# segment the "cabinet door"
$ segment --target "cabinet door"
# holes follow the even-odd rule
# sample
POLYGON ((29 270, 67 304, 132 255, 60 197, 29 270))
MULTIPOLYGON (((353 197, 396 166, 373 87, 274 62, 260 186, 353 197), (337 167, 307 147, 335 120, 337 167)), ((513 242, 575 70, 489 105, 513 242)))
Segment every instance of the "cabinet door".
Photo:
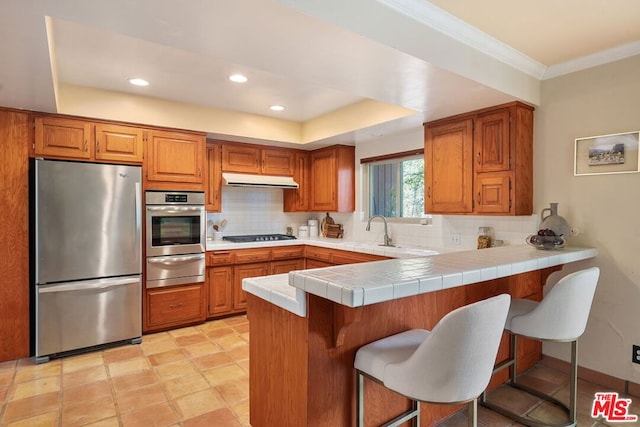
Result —
POLYGON ((184 286, 152 289, 146 291, 148 314, 147 312, 148 325, 149 329, 155 329, 188 324, 197 322, 204 321, 206 317, 205 312, 203 289, 203 284, 194 284, 184 286))
POLYGON ((299 185, 299 189, 287 189, 283 190, 283 208, 285 212, 308 212, 310 203, 310 184, 309 180, 310 172, 310 155, 306 152, 297 152, 295 155, 294 179, 299 185))
POLYGON ((176 183, 198 184, 188 188, 202 189, 205 148, 205 137, 200 135, 158 131, 152 131, 147 144, 148 155, 147 168, 147 178, 150 181, 176 183))
POLYGON ((222 188, 221 165, 221 144, 213 144, 207 143, 206 150, 206 159, 207 183, 205 188, 206 204, 206 210, 209 212, 221 212, 221 194, 222 188))
POLYGON ((256 147, 252 146, 233 145, 229 144, 222 144, 222 170, 226 172, 249 173, 259 174, 261 170, 261 164, 260 149, 256 147))
POLYGON ((510 209, 510 178, 508 174, 480 174, 476 176, 475 185, 476 198, 475 211, 478 213, 509 213, 510 209))
POLYGON ((208 309, 207 313, 208 317, 230 313, 233 311, 233 267, 228 266, 222 267, 207 268, 208 298, 208 309))
POLYGON ((100 160, 122 162, 142 163, 143 159, 143 130, 139 128, 125 126, 104 124, 95 124, 95 159, 100 160))
POLYGON ((476 173, 507 171, 510 169, 510 143, 509 132, 510 116, 508 107, 489 113, 480 115, 475 119, 474 128, 474 149, 476 158, 474 167, 476 173))
POLYGON ((83 159, 92 159, 93 144, 92 124, 85 121, 54 117, 39 117, 35 119, 35 156, 50 156, 83 159))
POLYGON ((265 276, 269 274, 269 263, 263 262, 264 263, 259 263, 240 265, 234 267, 234 271, 233 302, 233 306, 234 310, 242 309, 246 309, 247 305, 247 299, 246 292, 242 288, 242 279, 247 278, 265 276))
POLYGON ((291 176, 294 174, 294 153, 292 150, 274 149, 262 149, 262 166, 261 173, 268 175, 291 176))
POLYGON ((472 199, 473 171, 472 167, 473 145, 473 119, 468 119, 425 127, 425 213, 466 213, 473 211, 472 199))
POLYGON ((335 150, 332 149, 328 150, 319 150, 311 154, 311 179, 312 185, 310 207, 312 211, 336 211, 336 195, 337 187, 336 164, 335 150))
POLYGON ((270 274, 274 275, 279 274, 289 273, 290 271, 299 270, 304 270, 304 259, 300 258, 301 259, 296 259, 271 262, 271 270, 270 274))

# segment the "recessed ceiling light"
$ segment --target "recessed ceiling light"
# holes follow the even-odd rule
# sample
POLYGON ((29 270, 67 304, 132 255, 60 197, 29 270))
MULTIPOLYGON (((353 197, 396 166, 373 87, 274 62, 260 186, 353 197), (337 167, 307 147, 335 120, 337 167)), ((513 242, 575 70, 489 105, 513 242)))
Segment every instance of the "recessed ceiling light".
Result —
POLYGON ((230 80, 237 83, 244 83, 248 81, 248 78, 245 76, 241 74, 234 74, 230 76, 229 75, 229 80, 230 80))
POLYGON ((139 78, 130 78, 129 81, 132 84, 138 86, 148 86, 149 84, 149 82, 143 79, 139 78))
POLYGON ((274 105, 270 106, 270 109, 274 111, 282 111, 286 108, 284 106, 280 105, 274 105))

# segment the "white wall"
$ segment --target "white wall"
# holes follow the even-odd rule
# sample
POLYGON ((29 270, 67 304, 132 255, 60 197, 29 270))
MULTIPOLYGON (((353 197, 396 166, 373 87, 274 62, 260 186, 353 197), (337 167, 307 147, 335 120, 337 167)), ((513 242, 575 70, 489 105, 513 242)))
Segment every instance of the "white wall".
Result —
MULTIPOLYGON (((542 86, 542 105, 535 111, 534 146, 534 205, 538 211, 550 202, 559 202, 559 213, 582 232, 574 242, 598 248, 599 255, 592 263, 601 267, 601 275, 586 332, 580 340, 579 365, 620 378, 640 383, 640 365, 631 363, 632 344, 640 344, 640 206, 640 174, 573 176, 574 138, 640 130, 640 55, 624 60, 545 81, 542 86)), ((543 353, 568 360, 567 345, 545 345, 543 353)))

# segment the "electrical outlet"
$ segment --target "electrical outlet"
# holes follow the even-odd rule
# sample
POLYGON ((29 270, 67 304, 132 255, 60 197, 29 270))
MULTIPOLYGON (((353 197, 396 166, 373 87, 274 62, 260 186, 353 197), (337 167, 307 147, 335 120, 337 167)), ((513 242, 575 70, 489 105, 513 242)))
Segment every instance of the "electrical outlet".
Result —
POLYGON ((461 234, 459 233, 450 233, 450 239, 452 244, 455 245, 460 245, 461 243, 461 234))
POLYGON ((633 346, 632 362, 640 364, 640 345, 633 345, 632 348, 633 346))

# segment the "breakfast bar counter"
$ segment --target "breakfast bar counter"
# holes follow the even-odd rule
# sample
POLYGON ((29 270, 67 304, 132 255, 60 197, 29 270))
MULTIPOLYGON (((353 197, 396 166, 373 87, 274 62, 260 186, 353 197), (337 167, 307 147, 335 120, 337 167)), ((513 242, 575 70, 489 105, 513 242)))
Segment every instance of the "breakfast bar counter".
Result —
MULTIPOLYGON (((502 293, 508 293, 515 298, 541 299, 543 286, 548 276, 565 264, 596 257, 596 249, 568 247, 560 250, 543 251, 527 246, 508 246, 479 250, 455 252, 423 257, 404 258, 292 272, 288 274, 243 280, 243 287, 248 293, 248 315, 250 322, 250 421, 253 427, 280 425, 297 426, 352 426, 355 420, 355 378, 353 367, 355 353, 363 344, 412 328, 431 329, 447 313, 461 306, 502 293)), ((409 401, 370 381, 366 386, 367 425, 378 425, 409 407, 409 401)), ((524 340, 518 349, 519 371, 527 369, 541 358, 541 347, 538 342, 524 340)), ((422 404, 421 426, 431 425, 460 408, 456 406, 422 404)), ((503 338, 497 361, 505 360, 509 351, 508 339, 503 338)), ((505 381, 507 372, 503 371, 492 378, 490 389, 505 381)))

